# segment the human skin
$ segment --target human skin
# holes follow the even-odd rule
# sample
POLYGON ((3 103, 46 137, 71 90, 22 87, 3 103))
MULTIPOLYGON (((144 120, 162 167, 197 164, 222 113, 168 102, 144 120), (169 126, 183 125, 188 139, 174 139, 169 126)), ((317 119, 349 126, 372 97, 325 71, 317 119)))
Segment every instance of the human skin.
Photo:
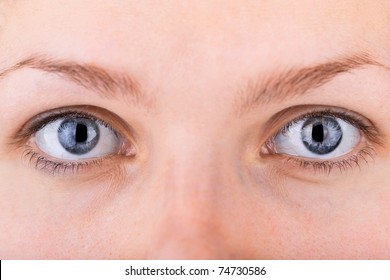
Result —
MULTIPOLYGON (((108 98, 68 78, 29 66, 4 73, 0 80, 0 122, 2 126, 0 134, 0 259, 299 259, 390 259, 390 188, 388 181, 390 170, 390 112, 387 105, 390 100, 390 32, 390 1, 303 1, 212 1, 28 0, 30 1, 1 1, 0 68, 4 70, 33 55, 97 66, 112 72, 130 75, 137 80, 142 101, 135 102, 132 94, 122 92, 108 98), (95 112, 127 138, 136 151, 135 156, 110 156, 99 165, 76 172, 52 172, 38 168, 24 156, 26 147, 21 141, 14 143, 15 136, 30 119, 43 112, 67 106, 95 112), (323 171, 288 160, 291 156, 263 152, 265 143, 293 118, 306 113, 307 106, 268 126, 269 120, 280 111, 300 105, 308 105, 312 109, 323 106, 356 112, 376 126, 380 141, 372 141, 363 135, 361 142, 370 144, 371 154, 358 162, 323 171), (341 74, 305 94, 259 104, 250 110, 239 113, 241 98, 251 81, 296 68, 304 68, 355 55, 377 61, 341 74), (120 127, 106 112, 113 112, 132 129, 120 127), (89 104, 96 107, 76 107, 89 104)), ((336 162, 356 153, 364 144, 360 144, 348 154, 332 160, 336 162)))

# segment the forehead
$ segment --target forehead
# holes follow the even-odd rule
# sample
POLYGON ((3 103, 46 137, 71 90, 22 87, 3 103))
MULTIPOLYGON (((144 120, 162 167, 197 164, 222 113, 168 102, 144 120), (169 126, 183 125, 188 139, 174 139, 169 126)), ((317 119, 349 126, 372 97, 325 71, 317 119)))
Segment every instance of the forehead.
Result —
POLYGON ((369 50, 387 59, 388 33, 383 31, 389 22, 390 1, 279 1, 275 0, 257 1, 135 1, 113 0, 109 1, 45 0, 24 1, 3 1, 5 18, 1 38, 6 45, 12 46, 3 52, 2 61, 19 58, 30 53, 43 53, 64 58, 93 62, 113 68, 152 76, 156 79, 165 78, 185 79, 187 87, 192 82, 199 84, 203 72, 209 81, 220 80, 222 75, 234 80, 238 73, 247 73, 251 75, 263 69, 275 68, 275 65, 283 65, 308 64, 348 53, 356 53, 369 50))

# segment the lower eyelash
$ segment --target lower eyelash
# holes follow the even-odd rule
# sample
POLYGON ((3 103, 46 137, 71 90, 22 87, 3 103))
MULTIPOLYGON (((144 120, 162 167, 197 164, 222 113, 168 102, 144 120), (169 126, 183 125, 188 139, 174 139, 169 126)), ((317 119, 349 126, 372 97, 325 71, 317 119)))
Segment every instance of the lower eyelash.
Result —
POLYGON ((331 160, 323 161, 319 161, 307 160, 294 157, 290 157, 285 160, 288 162, 292 162, 298 165, 303 168, 312 168, 316 172, 320 172, 328 174, 335 168, 336 168, 341 172, 347 171, 348 168, 352 169, 352 168, 356 167, 360 169, 360 165, 362 161, 367 164, 369 163, 368 160, 374 160, 375 149, 371 146, 366 146, 359 151, 355 154, 345 159, 338 161, 329 161, 331 160))
POLYGON ((30 165, 32 165, 37 169, 42 171, 51 173, 51 175, 63 175, 68 172, 72 174, 78 173, 84 169, 88 168, 90 166, 100 166, 102 163, 102 159, 96 159, 87 161, 73 162, 59 162, 53 161, 38 153, 34 151, 32 147, 27 146, 23 154, 23 159, 27 160, 30 165))

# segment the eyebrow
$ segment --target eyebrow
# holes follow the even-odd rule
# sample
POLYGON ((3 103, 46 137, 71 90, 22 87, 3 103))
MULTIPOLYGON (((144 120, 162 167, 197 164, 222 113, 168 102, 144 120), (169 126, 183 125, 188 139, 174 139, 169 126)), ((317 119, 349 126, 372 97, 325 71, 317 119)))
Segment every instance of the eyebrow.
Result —
POLYGON ((125 98, 135 104, 141 104, 148 108, 154 107, 154 99, 142 92, 139 82, 132 76, 128 74, 122 74, 115 72, 106 70, 103 68, 92 64, 84 63, 79 63, 74 61, 50 58, 40 55, 34 55, 21 60, 12 66, 0 71, 0 79, 17 70, 24 68, 29 68, 43 71, 54 74, 74 82, 107 98, 111 98, 116 97, 118 92, 122 93, 125 98))
MULTIPOLYGON (((235 111, 240 116, 248 112, 261 105, 266 105, 272 102, 281 102, 287 98, 291 98, 302 95, 329 82, 334 78, 339 75, 367 65, 383 66, 366 53, 341 58, 328 62, 304 68, 292 68, 287 71, 262 76, 258 79, 254 80, 249 80, 246 86, 238 92, 238 96, 234 104, 235 111)), ((146 95, 141 89, 140 83, 131 75, 114 72, 92 64, 75 62, 70 60, 56 59, 41 55, 34 55, 21 60, 12 66, 0 71, 0 79, 12 72, 24 68, 30 68, 52 73, 72 81, 88 89, 98 93, 103 97, 112 98, 116 97, 118 92, 122 93, 126 98, 136 105, 140 104, 149 109, 155 107, 155 97, 146 95)))
POLYGON ((358 68, 369 65, 385 67, 373 59, 366 53, 337 59, 332 61, 304 68, 293 68, 289 70, 255 80, 250 80, 245 88, 240 90, 236 101, 234 105, 235 110, 239 116, 241 116, 259 106, 284 101, 285 99, 303 95, 329 82, 337 76, 341 74, 346 73, 358 68))

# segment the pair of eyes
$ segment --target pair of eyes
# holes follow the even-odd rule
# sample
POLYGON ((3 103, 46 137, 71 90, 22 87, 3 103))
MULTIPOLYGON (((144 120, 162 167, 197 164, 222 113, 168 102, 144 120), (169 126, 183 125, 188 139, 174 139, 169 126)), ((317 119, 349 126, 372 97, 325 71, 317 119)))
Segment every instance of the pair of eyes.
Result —
MULTIPOLYGON (((343 156, 351 152, 361 141, 361 130, 352 120, 341 113, 335 114, 329 111, 303 115, 285 124, 264 144, 267 148, 267 152, 271 154, 283 154, 298 158, 312 159, 318 161, 329 161, 343 156)), ((87 114, 70 112, 43 122, 34 134, 31 139, 39 150, 54 159, 62 163, 67 162, 75 162, 91 160, 117 154, 123 152, 124 136, 103 120, 87 114)))

